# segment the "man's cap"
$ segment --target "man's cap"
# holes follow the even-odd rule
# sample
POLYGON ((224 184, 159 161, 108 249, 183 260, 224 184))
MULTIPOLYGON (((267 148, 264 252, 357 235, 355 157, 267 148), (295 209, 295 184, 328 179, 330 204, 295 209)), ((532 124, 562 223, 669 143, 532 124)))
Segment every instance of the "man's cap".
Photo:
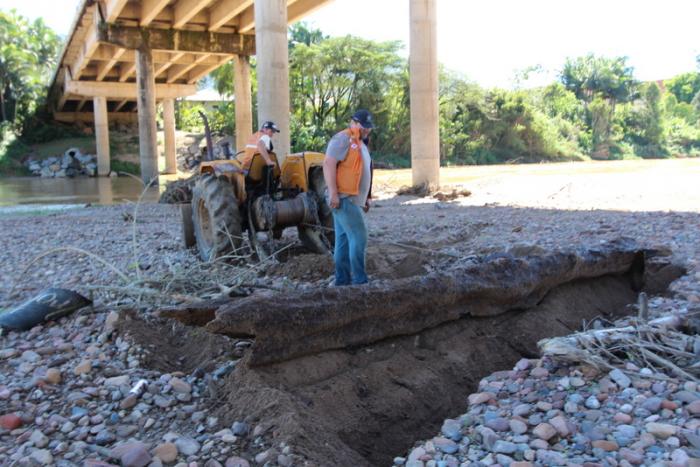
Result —
POLYGON ((280 132, 279 128, 278 128, 274 122, 270 121, 266 121, 262 124, 261 129, 270 129, 274 131, 272 132, 280 132))
POLYGON ((369 111, 363 109, 359 109, 352 115, 351 119, 357 122, 364 128, 369 129, 374 128, 374 124, 372 120, 372 116, 369 111))

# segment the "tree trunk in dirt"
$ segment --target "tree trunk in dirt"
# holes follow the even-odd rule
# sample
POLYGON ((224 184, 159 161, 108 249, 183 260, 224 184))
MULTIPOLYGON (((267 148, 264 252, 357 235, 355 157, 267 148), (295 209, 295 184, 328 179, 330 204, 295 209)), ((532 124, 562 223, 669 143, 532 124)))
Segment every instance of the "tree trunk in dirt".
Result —
POLYGON ((218 307, 203 307, 201 311, 163 311, 161 315, 200 324, 207 321, 206 330, 235 337, 255 337, 256 341, 248 362, 250 366, 268 364, 328 350, 370 344, 393 336, 408 335, 466 316, 492 316, 514 309, 526 309, 536 304, 554 287, 576 280, 627 274, 637 290, 642 288, 645 261, 643 252, 632 242, 620 241, 603 245, 599 249, 521 258, 504 255, 445 274, 441 273, 403 279, 376 285, 321 289, 277 295, 250 297, 218 307))

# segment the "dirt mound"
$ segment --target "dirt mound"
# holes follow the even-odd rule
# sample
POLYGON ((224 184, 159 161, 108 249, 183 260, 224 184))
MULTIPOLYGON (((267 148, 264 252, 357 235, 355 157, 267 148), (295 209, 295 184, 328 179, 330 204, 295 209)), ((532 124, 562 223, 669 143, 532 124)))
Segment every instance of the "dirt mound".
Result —
POLYGON ((143 363, 146 367, 166 373, 176 371, 188 373, 198 369, 206 372, 214 369, 218 362, 230 360, 236 341, 225 336, 211 334, 198 327, 189 327, 181 324, 177 321, 150 317, 146 318, 137 316, 135 312, 122 314, 117 326, 120 335, 124 335, 130 341, 144 349, 145 353, 145 359, 143 363))
POLYGON ((374 345, 350 350, 331 351, 275 365, 252 369, 240 365, 229 378, 223 392, 228 394, 225 404, 217 408, 217 414, 225 424, 247 416, 267 423, 277 441, 285 441, 318 465, 351 466, 390 465, 393 457, 406 450, 414 440, 433 436, 444 418, 466 410, 465 395, 475 388, 482 377, 495 371, 510 368, 521 357, 534 357, 537 353, 536 341, 547 336, 564 335, 579 327, 582 321, 609 314, 619 315, 636 296, 628 278, 620 276, 586 280, 564 285, 554 290, 537 306, 525 312, 512 311, 499 316, 484 318, 466 318, 410 336, 388 339, 374 345))
MULTIPOLYGON (((415 276, 426 272, 426 267, 431 261, 427 254, 416 253, 400 247, 389 245, 368 246, 366 264, 368 274, 374 279, 396 279, 415 276)), ((272 266, 265 272, 269 275, 279 277, 285 277, 291 280, 307 282, 331 281, 334 274, 334 264, 332 256, 306 253, 305 250, 296 250, 282 257, 281 262, 272 266)))

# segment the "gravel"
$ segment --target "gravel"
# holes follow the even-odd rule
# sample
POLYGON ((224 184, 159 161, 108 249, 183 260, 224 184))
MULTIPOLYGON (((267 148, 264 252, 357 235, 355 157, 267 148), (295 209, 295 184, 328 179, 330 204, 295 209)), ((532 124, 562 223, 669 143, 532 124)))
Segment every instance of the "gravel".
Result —
MULTIPOLYGON (((174 269, 186 271, 201 264, 194 255, 181 246, 178 208, 169 205, 143 204, 134 214, 134 205, 127 204, 29 216, 12 214, 0 216, 0 238, 6 246, 0 268, 0 308, 10 309, 49 286, 70 288, 94 298, 94 306, 22 333, 10 332, 0 336, 0 464, 74 465, 88 459, 131 465, 187 464, 236 466, 255 465, 303 465, 303 459, 292 447, 272 440, 272 432, 255 434, 255 425, 241 419, 232 426, 220 427, 209 411, 207 382, 201 375, 151 370, 144 365, 144 350, 115 331, 116 312, 124 298, 106 290, 86 288, 119 285, 119 276, 93 257, 71 251, 56 251, 31 263, 37 255, 63 246, 89 251, 131 278, 162 278, 174 269), (149 382, 146 392, 133 394, 129 390, 142 378, 149 382)), ((509 465, 513 466, 578 464, 603 465, 699 465, 700 451, 700 393, 697 384, 634 365, 600 374, 585 366, 565 366, 546 359, 523 359, 511 370, 484 377, 474 394, 465 394, 468 411, 449 417, 433 438, 417 442, 412 448, 398 446, 393 465, 430 466, 509 465)), ((404 243, 462 257, 506 251, 568 248, 574 242, 588 246, 623 236, 632 237, 647 247, 670 247, 675 259, 687 266, 688 273, 672 285, 673 296, 651 298, 648 305, 653 316, 700 305, 700 205, 691 208, 673 203, 697 189, 682 176, 679 183, 664 183, 674 190, 631 184, 623 191, 613 176, 586 182, 595 187, 594 191, 563 174, 557 178, 545 174, 509 184, 508 174, 475 182, 468 186, 474 195, 450 203, 404 196, 379 198, 369 216, 370 244, 404 243), (597 201, 608 185, 615 185, 615 198, 606 203, 597 201)), ((262 278, 278 287, 326 286, 328 279, 318 282, 291 281, 283 277, 262 278)), ((297 242, 291 229, 281 242, 297 242)))

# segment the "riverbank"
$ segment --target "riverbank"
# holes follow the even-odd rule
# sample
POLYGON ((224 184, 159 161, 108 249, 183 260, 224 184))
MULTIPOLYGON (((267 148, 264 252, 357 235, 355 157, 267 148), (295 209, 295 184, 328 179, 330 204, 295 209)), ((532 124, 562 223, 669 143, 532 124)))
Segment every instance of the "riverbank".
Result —
MULTIPOLYGON (((28 457, 65 466, 89 458, 107 460, 123 451, 165 462, 195 462, 244 466, 242 458, 251 464, 304 465, 305 458, 291 444, 280 445, 274 430, 262 420, 230 418, 216 412, 217 381, 211 378, 219 370, 223 376, 230 358, 238 358, 249 343, 217 340, 192 356, 177 349, 196 349, 203 336, 188 334, 181 326, 139 329, 115 323, 117 309, 146 319, 155 303, 165 303, 170 297, 140 297, 117 290, 124 276, 174 288, 173 279, 212 280, 210 296, 220 293, 215 280, 223 276, 205 271, 191 252, 182 247, 177 207, 157 204, 86 207, 34 216, 7 215, 0 218, 0 235, 6 253, 0 266, 0 308, 11 308, 49 285, 74 289, 94 298, 95 306, 29 332, 0 336, 0 414, 18 414, 20 427, 0 430, 0 460, 12 462, 28 457), (149 382, 145 396, 135 401, 128 391, 140 378, 149 382), (149 351, 149 344, 160 350, 161 359, 149 351)), ((404 277, 440 268, 445 258, 486 255, 515 249, 539 250, 591 247, 620 237, 632 237, 644 247, 666 247, 689 272, 670 286, 674 295, 650 300, 651 315, 696 306, 700 302, 700 204, 696 187, 699 165, 602 166, 586 164, 446 169, 445 181, 459 180, 473 195, 450 201, 394 195, 407 173, 403 171, 380 172, 377 179, 381 195, 368 215, 371 246, 367 257, 373 279, 404 277)), ((604 439, 589 439, 590 453, 584 450, 577 460, 611 465, 631 462, 642 438, 649 445, 641 449, 642 463, 670 462, 677 449, 694 458, 696 428, 685 415, 694 399, 685 402, 674 399, 681 390, 698 398, 695 388, 676 378, 663 380, 663 392, 630 384, 623 400, 623 387, 606 386, 607 374, 530 359, 512 371, 486 376, 480 387, 464 387, 464 406, 455 406, 450 419, 459 420, 459 441, 443 450, 429 433, 438 434, 443 421, 427 421, 422 431, 429 442, 397 447, 389 455, 411 465, 459 465, 463 462, 508 463, 507 456, 516 461, 558 465, 570 452, 556 447, 564 439, 570 447, 585 440, 558 434, 542 442, 533 430, 546 422, 556 429, 556 416, 575 424, 577 432, 585 434, 582 423, 595 416, 595 426, 605 427, 622 423, 614 418, 620 412, 633 418, 626 423, 634 428, 636 438, 626 445, 615 439, 614 430, 604 433, 604 439), (678 424, 686 431, 649 444, 647 423, 678 424), (634 412, 656 396, 660 409, 648 415, 634 412), (592 441, 616 441, 618 448, 593 452, 592 441), (604 408, 587 407, 586 402, 593 395, 604 408), (513 412, 522 398, 530 413, 513 412), (577 404, 577 411, 566 412, 567 401, 577 404), (517 460, 518 445, 527 445, 517 460)), ((308 255, 297 248, 295 231, 285 233, 280 246, 289 246, 285 260, 262 273, 239 266, 238 272, 246 272, 245 289, 261 294, 269 287, 283 291, 328 286, 332 272, 330 258, 308 255)))

